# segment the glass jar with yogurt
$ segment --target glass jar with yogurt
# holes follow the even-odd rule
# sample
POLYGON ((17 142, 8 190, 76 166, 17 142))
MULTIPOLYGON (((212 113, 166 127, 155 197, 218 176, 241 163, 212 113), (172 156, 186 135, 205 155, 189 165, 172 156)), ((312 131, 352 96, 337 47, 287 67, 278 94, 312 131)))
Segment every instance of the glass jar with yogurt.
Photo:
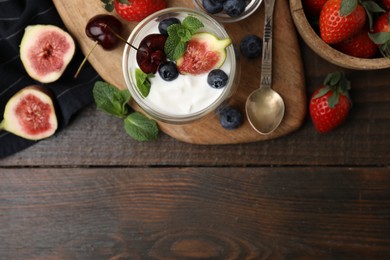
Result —
MULTIPOLYGON (((208 73, 203 73, 198 75, 184 74, 180 74, 175 80, 169 81, 162 80, 158 72, 150 79, 151 85, 149 93, 145 98, 137 86, 136 70, 140 68, 136 60, 137 52, 136 50, 127 45, 124 51, 122 64, 125 81, 128 88, 134 100, 147 114, 160 121, 175 124, 181 124, 188 123, 201 118, 210 113, 214 112, 232 96, 238 85, 239 75, 239 64, 233 43, 226 47, 226 58, 220 69, 224 71, 228 76, 228 81, 225 87, 221 88, 211 88, 207 82, 208 73)), ((141 42, 147 35, 159 33, 158 27, 159 22, 167 18, 176 18, 182 21, 188 16, 194 16, 203 23, 204 27, 200 28, 198 33, 205 32, 211 33, 220 39, 226 39, 231 38, 221 24, 206 14, 200 12, 192 9, 179 7, 174 7, 161 10, 146 18, 135 27, 127 41, 134 46, 139 46, 141 42)))

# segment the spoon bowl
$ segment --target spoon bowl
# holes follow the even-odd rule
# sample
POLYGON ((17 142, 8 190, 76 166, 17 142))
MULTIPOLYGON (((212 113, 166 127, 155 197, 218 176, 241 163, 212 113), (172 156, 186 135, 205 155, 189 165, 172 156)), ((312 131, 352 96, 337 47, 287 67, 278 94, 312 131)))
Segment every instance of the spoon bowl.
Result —
POLYGON ((280 124, 284 116, 285 106, 282 97, 275 91, 271 88, 272 84, 272 28, 275 0, 264 0, 265 8, 265 17, 263 39, 262 61, 260 85, 260 88, 254 91, 248 96, 245 109, 248 120, 253 128, 259 133, 266 135, 272 133, 280 124))
POLYGON ((279 94, 275 91, 270 88, 259 88, 251 93, 246 103, 246 113, 248 118, 251 125, 258 133, 266 135, 274 131, 278 127, 282 120, 284 115, 285 107, 283 100, 279 94))

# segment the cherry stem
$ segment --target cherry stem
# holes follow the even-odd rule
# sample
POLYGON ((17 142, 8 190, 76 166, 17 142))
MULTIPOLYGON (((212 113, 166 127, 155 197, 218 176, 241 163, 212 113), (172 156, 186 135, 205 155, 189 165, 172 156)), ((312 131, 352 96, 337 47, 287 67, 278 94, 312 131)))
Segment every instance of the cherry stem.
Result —
POLYGON ((74 78, 77 78, 82 68, 86 62, 88 58, 92 52, 98 44, 98 41, 95 41, 95 43, 93 47, 92 47, 88 53, 84 58, 82 62, 79 67, 74 76, 74 78))
POLYGON ((121 36, 107 25, 108 24, 103 24, 104 28, 108 29, 108 30, 112 33, 118 38, 131 47, 137 51, 138 51, 138 48, 134 47, 133 45, 128 42, 121 36))

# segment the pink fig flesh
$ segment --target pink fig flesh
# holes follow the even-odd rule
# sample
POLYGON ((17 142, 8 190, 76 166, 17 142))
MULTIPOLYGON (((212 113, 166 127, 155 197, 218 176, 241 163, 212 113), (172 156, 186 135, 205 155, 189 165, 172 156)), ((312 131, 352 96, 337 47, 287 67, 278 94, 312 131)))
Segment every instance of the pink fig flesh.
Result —
POLYGON ((20 45, 20 57, 25 68, 30 77, 43 83, 47 83, 56 81, 61 76, 73 57, 75 50, 75 44, 72 37, 66 32, 58 27, 51 25, 32 25, 25 28, 25 32, 20 45))
POLYGON ((58 125, 57 119, 53 103, 51 97, 46 93, 44 89, 38 86, 28 86, 16 93, 7 103, 4 113, 4 119, 0 124, 0 128, 26 139, 35 140, 46 138, 54 134, 57 129, 58 125))

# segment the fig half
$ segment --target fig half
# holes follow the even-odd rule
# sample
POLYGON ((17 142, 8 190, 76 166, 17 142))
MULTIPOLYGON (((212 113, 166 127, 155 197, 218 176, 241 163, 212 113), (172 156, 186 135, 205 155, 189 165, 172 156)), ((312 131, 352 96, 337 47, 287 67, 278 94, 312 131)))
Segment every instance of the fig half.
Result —
POLYGON ((67 32, 56 26, 52 25, 31 25, 26 27, 20 46, 20 57, 24 67, 31 78, 43 83, 49 83, 58 80, 70 62, 75 52, 75 43, 72 37, 67 32))
POLYGON ((226 47, 230 45, 232 41, 230 38, 222 39, 217 38, 214 34, 208 33, 203 32, 194 34, 188 43, 185 52, 183 56, 176 61, 179 72, 183 74, 191 74, 196 75, 208 72, 213 69, 221 67, 225 61, 226 57, 226 47))
POLYGON ((38 140, 46 138, 54 134, 57 129, 58 125, 57 119, 53 102, 49 94, 42 87, 33 85, 34 86, 27 86, 18 92, 7 102, 4 113, 4 118, 0 125, 0 130, 2 129, 29 140, 38 140))

